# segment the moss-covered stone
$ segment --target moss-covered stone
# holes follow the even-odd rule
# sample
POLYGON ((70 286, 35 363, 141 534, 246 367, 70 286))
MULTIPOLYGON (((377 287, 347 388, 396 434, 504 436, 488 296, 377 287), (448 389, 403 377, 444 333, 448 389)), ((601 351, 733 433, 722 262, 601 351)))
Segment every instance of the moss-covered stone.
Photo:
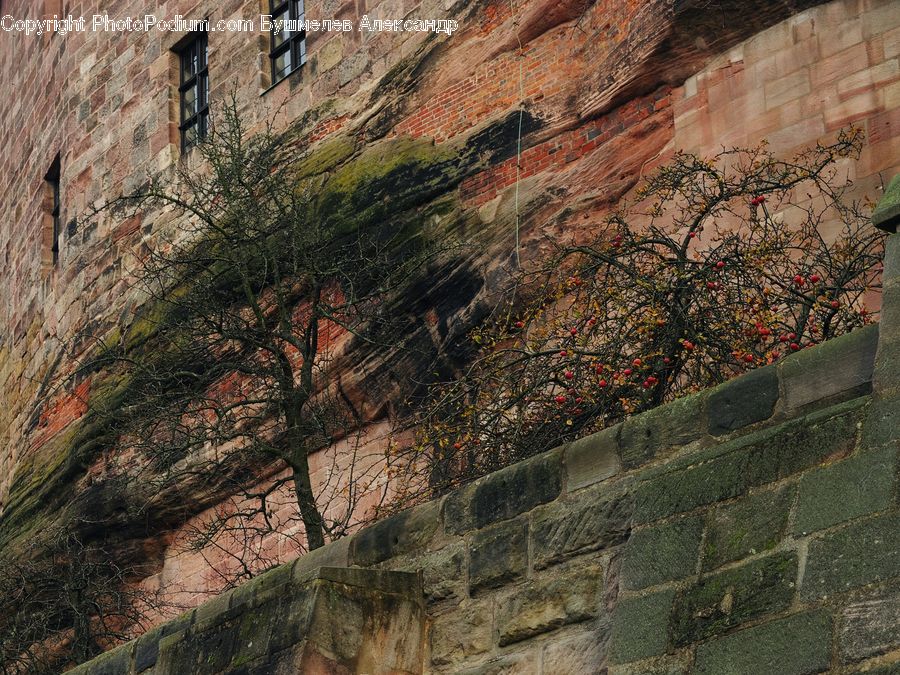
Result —
POLYGON ((698 515, 677 520, 667 524, 633 531, 628 541, 622 568, 622 575, 624 586, 629 589, 640 589, 667 581, 682 578, 694 573, 699 555, 700 542, 703 529, 703 521, 698 515))
POLYGON ((794 527, 795 536, 822 529, 855 518, 886 509, 890 506, 897 479, 898 450, 892 446, 873 451, 862 450, 851 458, 823 467, 812 470, 804 475, 799 486, 799 498, 794 527))
POLYGON ((763 673, 777 673, 781 675, 802 675, 823 672, 828 669, 831 651, 831 617, 822 610, 795 615, 750 628, 701 644, 696 651, 694 673, 706 675, 759 675, 763 673))
POLYGON ((718 436, 767 419, 772 416, 779 394, 777 371, 774 365, 752 371, 717 387, 709 393, 706 407, 708 428, 711 435, 718 436))
POLYGON ((857 426, 864 413, 863 406, 868 399, 857 399, 772 428, 762 430, 724 444, 705 455, 695 456, 666 468, 664 473, 638 484, 635 522, 650 521, 744 494, 748 489, 781 479, 835 456, 849 453, 856 443, 857 426))
POLYGON ((665 652, 668 644, 669 618, 675 593, 672 589, 640 597, 633 597, 620 599, 613 613, 609 650, 609 659, 612 664, 619 664, 639 660, 659 655, 665 652))
POLYGON ((783 535, 794 493, 791 486, 782 486, 774 489, 762 490, 726 506, 721 506, 710 514, 703 550, 703 569, 709 570, 729 562, 773 548, 783 535))
POLYGON ((791 554, 772 556, 751 562, 738 568, 725 571, 703 578, 698 584, 679 593, 675 600, 671 625, 672 639, 675 646, 682 647, 721 633, 740 624, 761 616, 786 609, 794 598, 797 573, 797 558, 791 554))
POLYGON ((679 447, 703 437, 705 433, 704 405, 708 393, 702 393, 684 397, 667 404, 628 419, 622 424, 619 436, 619 449, 623 466, 628 469, 635 468, 668 450, 679 447))
POLYGON ((844 592, 869 584, 900 577, 900 515, 896 511, 851 524, 812 541, 809 545, 806 569, 802 584, 801 594, 804 600, 812 600, 844 592))

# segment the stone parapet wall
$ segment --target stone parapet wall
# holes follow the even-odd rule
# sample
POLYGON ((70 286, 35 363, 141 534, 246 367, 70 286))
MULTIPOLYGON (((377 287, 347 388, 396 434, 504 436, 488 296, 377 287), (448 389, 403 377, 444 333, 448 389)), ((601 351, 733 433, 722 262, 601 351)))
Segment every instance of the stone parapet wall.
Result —
MULTIPOLYGON (((211 614, 232 616, 246 606, 234 598, 264 595, 270 579, 307 576, 321 565, 421 572, 428 622, 422 672, 445 673, 628 673, 732 673, 895 672, 900 666, 900 632, 896 619, 900 594, 900 530, 898 526, 898 448, 894 432, 876 432, 872 378, 880 328, 871 326, 708 390, 629 419, 616 426, 508 468, 330 544, 197 609, 186 622, 211 614)), ((99 660, 80 672, 142 672, 102 669, 99 660)), ((164 626, 148 641, 172 631, 164 626)), ((245 672, 234 669, 199 670, 203 672, 245 672)))

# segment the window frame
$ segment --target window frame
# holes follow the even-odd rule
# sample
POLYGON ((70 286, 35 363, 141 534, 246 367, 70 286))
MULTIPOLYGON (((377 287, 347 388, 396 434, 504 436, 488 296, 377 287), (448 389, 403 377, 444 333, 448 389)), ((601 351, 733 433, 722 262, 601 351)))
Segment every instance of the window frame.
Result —
POLYGON ((209 113, 208 32, 198 31, 191 34, 185 42, 174 50, 178 58, 179 78, 179 102, 178 100, 180 142, 182 154, 187 153, 207 136, 209 128, 209 113), (185 113, 185 93, 195 88, 194 112, 186 117, 185 113), (189 77, 185 77, 187 59, 197 58, 197 67, 189 77), (188 140, 187 132, 196 126, 197 133, 193 141, 188 140))
POLYGON ((54 267, 58 265, 60 257, 60 247, 59 242, 61 231, 61 156, 57 154, 51 166, 44 177, 46 194, 46 211, 50 221, 50 236, 49 247, 51 255, 51 263, 54 267))
MULTIPOLYGON (((276 46, 274 26, 270 34, 270 46, 269 57, 272 86, 286 79, 293 73, 300 69, 307 62, 306 51, 306 31, 302 30, 290 33, 288 37, 281 44, 276 46), (276 70, 276 60, 284 54, 290 52, 291 65, 288 70, 280 72, 276 70)), ((305 0, 269 0, 269 10, 274 22, 275 17, 282 15, 287 10, 289 20, 303 21, 305 17, 305 0)))

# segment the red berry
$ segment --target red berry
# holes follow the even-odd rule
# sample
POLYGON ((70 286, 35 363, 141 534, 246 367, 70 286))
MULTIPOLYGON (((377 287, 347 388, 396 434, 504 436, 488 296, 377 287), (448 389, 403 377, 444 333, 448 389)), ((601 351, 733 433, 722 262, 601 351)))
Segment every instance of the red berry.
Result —
POLYGON ((797 336, 796 333, 792 332, 788 334, 788 338, 791 340, 796 340, 797 336))
POLYGON ((576 336, 578 334, 578 330, 575 328, 571 328, 570 331, 569 331, 572 336, 576 336))
POLYGON ((565 378, 570 380, 574 378, 574 374, 573 372, 569 370, 564 373, 565 378))
POLYGON ((556 404, 557 403, 561 405, 565 403, 567 399, 566 398, 566 397, 562 395, 559 395, 555 397, 556 404))
POLYGON ((635 358, 632 363, 635 367, 640 367, 642 364, 642 360, 639 358, 635 358))
POLYGON ((761 327, 760 329, 759 327, 759 334, 764 337, 770 335, 771 333, 770 329, 769 329, 765 327, 761 327))
POLYGON ((800 286, 804 285, 805 281, 803 277, 802 276, 798 274, 793 279, 794 283, 798 286, 800 286))
POLYGON ((582 397, 578 397, 575 399, 575 403, 577 404, 581 404, 583 400, 583 398, 582 397))
POLYGON ((833 309, 837 309, 840 307, 840 303, 836 300, 832 300, 834 301, 831 301, 830 305, 833 309))
POLYGON ((789 341, 791 339, 786 335, 782 335, 779 337, 779 341, 783 343, 785 343, 789 341))
POLYGON ((716 264, 716 268, 719 269, 721 269, 725 267, 725 262, 723 261, 718 261, 716 264))
POLYGON ((754 358, 752 354, 746 354, 744 357, 744 361, 749 363, 754 361, 754 358))
POLYGON ((626 376, 630 376, 633 372, 634 371, 630 368, 627 368, 623 370, 623 374, 626 376))
POLYGON ((663 360, 664 363, 668 365, 669 364, 671 363, 671 359, 668 357, 664 357, 663 360))
POLYGON ((458 450, 462 448, 463 447, 462 443, 459 442, 455 442, 453 447, 458 450))
POLYGON ((790 349, 794 351, 798 350, 801 348, 800 347, 797 343, 793 342, 790 345, 790 349))
POLYGON ((518 328, 520 329, 524 327, 524 322, 520 321, 517 321, 515 324, 516 328, 518 328))
POLYGON ((599 388, 603 388, 607 387, 608 384, 606 380, 605 379, 601 379, 598 384, 599 388))
POLYGON ((559 352, 559 356, 563 357, 567 357, 568 356, 568 352, 566 350, 562 350, 559 352))
POLYGON ((820 277, 816 274, 812 274, 811 276, 810 274, 809 281, 812 283, 817 283, 820 281, 820 277))
POLYGON ((692 351, 694 349, 695 345, 691 342, 685 339, 682 343, 683 348, 688 351, 692 351))
POLYGON ((603 373, 604 367, 601 363, 600 365, 597 365, 595 370, 598 375, 603 373))
POLYGON ((689 238, 691 238, 692 239, 696 237, 696 233, 692 231, 688 233, 689 238))
POLYGON ((714 282, 710 281, 706 284, 708 289, 712 290, 716 288, 717 286, 718 285, 714 282))

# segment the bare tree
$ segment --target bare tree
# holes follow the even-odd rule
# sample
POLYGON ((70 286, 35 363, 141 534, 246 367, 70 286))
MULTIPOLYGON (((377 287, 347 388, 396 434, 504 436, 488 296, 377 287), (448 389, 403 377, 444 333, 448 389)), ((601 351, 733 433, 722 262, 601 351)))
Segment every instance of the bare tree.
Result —
POLYGON ((838 159, 859 155, 862 133, 851 128, 832 143, 807 150, 788 162, 774 157, 762 146, 751 150, 727 149, 711 160, 681 153, 647 180, 634 201, 611 214, 588 241, 547 239, 545 262, 525 272, 518 281, 518 295, 496 313, 494 321, 471 335, 482 353, 459 379, 436 386, 415 422, 420 430, 414 465, 426 469, 432 489, 440 490, 686 394, 707 387, 873 321, 866 301, 879 292, 882 236, 869 222, 866 205, 846 199, 850 184, 839 172, 838 159))
MULTIPOLYGON (((277 134, 270 127, 249 135, 233 102, 221 110, 194 162, 180 164, 174 181, 154 183, 99 210, 120 216, 166 220, 168 224, 153 227, 153 239, 135 273, 136 285, 146 299, 136 322, 115 340, 106 340, 99 355, 79 371, 103 369, 127 380, 127 395, 105 413, 116 416, 116 457, 143 457, 147 475, 163 476, 159 491, 180 483, 199 494, 205 489, 217 494, 210 504, 234 493, 235 499, 196 530, 195 545, 241 551, 224 539, 248 537, 256 540, 268 533, 290 531, 289 523, 273 514, 273 503, 286 487, 292 489, 307 549, 316 549, 348 528, 359 486, 376 483, 377 466, 344 477, 318 494, 310 474, 309 456, 343 439, 353 453, 362 443, 362 430, 368 418, 364 393, 350 390, 336 373, 354 374, 354 352, 402 349, 404 337, 386 306, 438 253, 420 228, 389 228, 331 217, 329 197, 301 174, 302 156, 291 133, 277 134), (338 516, 326 517, 324 501, 340 498, 348 503, 338 516), (281 477, 277 471, 286 465, 290 475, 281 477)), ((240 574, 252 574, 249 563, 238 553, 240 574)), ((356 386, 366 375, 358 372, 356 386)))
POLYGON ((147 629, 149 615, 164 608, 157 594, 143 590, 137 583, 143 574, 140 568, 115 563, 109 549, 98 544, 84 544, 71 530, 55 530, 16 555, 6 551, 0 560, 0 673, 59 673, 66 667, 83 662, 147 629))

